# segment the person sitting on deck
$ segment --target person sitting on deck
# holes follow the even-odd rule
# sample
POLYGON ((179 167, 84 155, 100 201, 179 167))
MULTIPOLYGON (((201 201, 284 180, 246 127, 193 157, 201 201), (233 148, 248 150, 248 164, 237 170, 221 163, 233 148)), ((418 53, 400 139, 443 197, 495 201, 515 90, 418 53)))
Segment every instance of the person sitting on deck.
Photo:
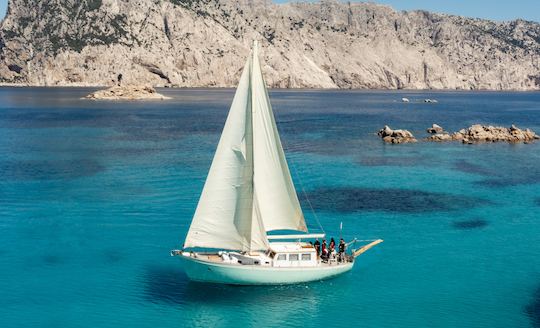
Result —
POLYGON ((320 242, 318 241, 318 237, 315 241, 314 246, 316 251, 317 257, 320 257, 321 253, 320 255, 320 242))
POLYGON ((338 261, 340 262, 344 262, 345 260, 345 253, 346 245, 343 239, 344 238, 340 238, 339 249, 338 261))

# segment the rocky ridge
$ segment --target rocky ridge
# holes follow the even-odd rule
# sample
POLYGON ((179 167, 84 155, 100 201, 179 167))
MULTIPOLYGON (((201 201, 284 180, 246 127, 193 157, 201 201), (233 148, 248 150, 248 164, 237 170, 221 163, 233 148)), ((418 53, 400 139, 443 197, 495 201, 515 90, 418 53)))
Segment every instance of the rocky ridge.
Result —
POLYGON ((263 69, 268 84, 273 87, 298 88, 466 89, 540 90, 540 24, 521 20, 499 23, 492 21, 418 11, 398 12, 387 6, 370 3, 349 3, 327 0, 316 3, 295 3, 277 4, 262 0, 47 0, 9 0, 8 13, 0 27, 0 84, 67 86, 112 85, 117 75, 122 74, 126 83, 184 87, 207 86, 231 87, 235 85, 252 39, 261 40, 263 69))
POLYGON ((164 96, 156 91, 153 87, 149 86, 121 85, 123 86, 114 86, 103 90, 99 90, 92 93, 85 97, 86 99, 107 100, 160 100, 171 99, 168 97, 164 96))
POLYGON ((506 142, 517 143, 521 142, 526 143, 536 140, 540 138, 535 132, 529 129, 522 130, 514 125, 508 128, 497 126, 487 126, 476 124, 470 127, 451 134, 445 133, 441 131, 427 138, 428 141, 461 141, 464 143, 497 142, 506 142))

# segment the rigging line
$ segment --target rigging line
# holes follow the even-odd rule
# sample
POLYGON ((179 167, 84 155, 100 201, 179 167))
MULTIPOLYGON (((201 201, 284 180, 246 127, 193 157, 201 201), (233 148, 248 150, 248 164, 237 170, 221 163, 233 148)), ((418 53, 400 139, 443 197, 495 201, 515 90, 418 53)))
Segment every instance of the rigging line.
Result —
MULTIPOLYGON (((312 205, 311 201, 310 201, 302 181, 301 177, 293 160, 291 156, 289 156, 288 159, 295 172, 295 173, 303 194, 314 217, 320 229, 324 234, 326 232, 325 231, 312 205)), ((287 142, 284 142, 283 138, 279 138, 281 139, 282 146, 286 149, 290 149, 286 143, 287 142)), ((278 134, 282 135, 279 131, 279 127, 276 121, 276 127, 278 130, 278 134)))

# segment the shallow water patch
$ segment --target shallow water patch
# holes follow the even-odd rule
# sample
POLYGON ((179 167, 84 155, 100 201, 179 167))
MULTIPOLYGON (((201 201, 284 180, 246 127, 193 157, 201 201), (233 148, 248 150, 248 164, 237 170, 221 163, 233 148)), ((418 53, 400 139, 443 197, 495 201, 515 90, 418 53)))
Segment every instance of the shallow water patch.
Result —
POLYGON ((42 257, 43 264, 50 266, 54 266, 63 264, 67 261, 66 257, 64 257, 58 254, 47 254, 42 257))
POLYGON ((456 229, 463 230, 478 229, 483 228, 489 225, 489 222, 485 220, 481 219, 469 219, 471 220, 467 220, 453 221, 452 226, 456 229))
POLYGON ((526 185, 540 183, 540 176, 530 172, 522 171, 521 173, 514 175, 494 178, 484 179, 475 183, 479 185, 491 188, 499 188, 510 187, 520 185, 526 185))
POLYGON ((496 176, 496 174, 487 168, 481 165, 472 163, 466 160, 461 159, 463 160, 459 160, 454 163, 453 168, 458 171, 468 173, 481 175, 486 176, 496 176))
POLYGON ((103 258, 105 263, 108 264, 115 264, 120 262, 125 259, 125 254, 121 251, 117 249, 108 249, 103 251, 103 258))
POLYGON ((422 158, 418 157, 400 157, 392 156, 394 157, 376 156, 370 157, 364 157, 360 160, 360 164, 364 166, 396 166, 400 167, 405 166, 415 166, 420 165, 425 162, 422 158))
POLYGON ((383 211, 392 212, 415 213, 467 209, 489 203, 488 201, 475 197, 461 196, 444 193, 434 193, 417 190, 397 189, 390 188, 386 189, 361 188, 349 187, 338 187, 336 188, 321 188, 307 192, 307 197, 310 201, 315 209, 334 212, 349 213, 359 211, 383 211))
POLYGON ((530 184, 540 183, 540 171, 537 166, 530 165, 528 162, 521 159, 516 159, 515 163, 509 164, 507 159, 502 158, 500 159, 494 159, 486 160, 483 165, 478 164, 462 159, 454 162, 453 169, 461 172, 483 176, 484 178, 476 182, 475 184, 486 187, 493 188, 499 188, 530 184))

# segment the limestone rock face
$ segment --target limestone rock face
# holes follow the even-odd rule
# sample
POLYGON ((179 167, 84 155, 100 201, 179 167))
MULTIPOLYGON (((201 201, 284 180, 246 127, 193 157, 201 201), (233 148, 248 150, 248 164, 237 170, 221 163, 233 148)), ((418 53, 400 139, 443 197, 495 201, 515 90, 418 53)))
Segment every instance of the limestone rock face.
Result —
POLYGON ((540 90, 540 24, 521 20, 502 23, 420 11, 398 12, 387 6, 370 3, 331 1, 275 4, 267 0, 31 0, 9 0, 7 16, 0 25, 0 83, 15 83, 28 85, 67 86, 111 85, 121 73, 125 83, 183 87, 208 86, 230 87, 236 85, 253 38, 261 41, 262 68, 269 86, 287 88, 467 89, 540 90))
POLYGON ((411 132, 407 130, 400 130, 402 129, 394 130, 390 128, 387 124, 385 127, 378 132, 378 134, 385 142, 395 144, 406 143, 417 142, 417 141, 411 132))
POLYGON ((113 100, 156 100, 171 99, 168 97, 166 97, 156 92, 155 88, 148 86, 138 86, 129 85, 125 86, 114 86, 104 90, 99 90, 86 96, 85 98, 90 99, 113 100))

